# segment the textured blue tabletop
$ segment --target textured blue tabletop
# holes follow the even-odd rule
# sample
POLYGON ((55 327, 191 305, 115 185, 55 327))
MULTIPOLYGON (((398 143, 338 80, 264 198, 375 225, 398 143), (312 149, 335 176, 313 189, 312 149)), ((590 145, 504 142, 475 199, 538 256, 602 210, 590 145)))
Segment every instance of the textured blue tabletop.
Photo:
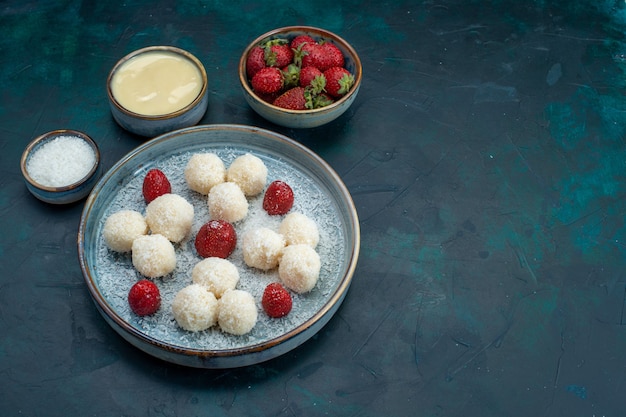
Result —
POLYGON ((621 1, 355 1, 273 2, 137 0, 105 2, 73 0, 23 1, 0 2, 0 412, 1 416, 430 416, 615 417, 626 415, 626 139, 626 5, 621 1), (27 192, 18 166, 22 151, 31 139, 47 131, 69 127, 90 134, 101 148, 105 170, 145 140, 122 130, 111 117, 104 83, 115 61, 135 49, 156 44, 184 47, 203 61, 210 81, 209 109, 200 124, 231 123, 263 127, 287 135, 314 150, 338 172, 352 194, 361 220, 362 250, 352 285, 339 311, 320 332, 297 349, 268 362, 244 368, 217 371, 186 368, 155 359, 125 342, 100 316, 83 281, 77 257, 76 238, 83 202, 58 208, 40 202, 27 192), (247 106, 238 83, 237 66, 242 49, 258 35, 277 27, 301 24, 321 27, 337 33, 353 45, 362 59, 364 76, 361 91, 349 111, 327 126, 310 130, 286 129, 263 120, 247 106))

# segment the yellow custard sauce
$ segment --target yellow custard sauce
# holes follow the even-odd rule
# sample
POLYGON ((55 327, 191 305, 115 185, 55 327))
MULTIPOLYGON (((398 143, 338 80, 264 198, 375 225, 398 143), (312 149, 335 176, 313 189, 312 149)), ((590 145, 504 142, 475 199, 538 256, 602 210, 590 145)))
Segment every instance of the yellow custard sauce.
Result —
POLYGON ((149 51, 136 56, 121 65, 114 73, 110 87, 115 100, 122 106, 128 110, 139 114, 153 116, 169 114, 178 111, 193 102, 201 92, 203 85, 201 70, 192 61, 181 55, 166 51, 149 51))

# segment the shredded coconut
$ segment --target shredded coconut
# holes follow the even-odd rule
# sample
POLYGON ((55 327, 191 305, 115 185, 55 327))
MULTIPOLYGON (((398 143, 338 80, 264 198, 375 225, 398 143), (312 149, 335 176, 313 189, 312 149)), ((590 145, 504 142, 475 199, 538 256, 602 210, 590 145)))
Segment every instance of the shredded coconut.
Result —
MULTIPOLYGON (((340 284, 347 258, 346 237, 340 210, 323 182, 307 170, 287 159, 264 150, 252 148, 255 154, 263 160, 271 176, 267 182, 280 178, 291 185, 296 196, 293 209, 314 220, 319 229, 320 239, 316 248, 322 263, 318 279, 314 289, 304 294, 293 293, 293 309, 289 315, 278 320, 269 318, 266 314, 258 314, 254 328, 244 335, 235 335, 225 332, 217 325, 202 331, 190 332, 181 328, 173 317, 171 306, 179 290, 192 283, 192 268, 201 260, 194 249, 194 237, 202 225, 211 217, 206 197, 188 188, 184 175, 184 168, 194 153, 215 152, 228 167, 235 158, 250 151, 250 145, 226 146, 220 143, 188 146, 184 151, 171 151, 155 158, 151 163, 164 171, 176 191, 194 206, 195 214, 191 233, 176 246, 176 267, 172 273, 156 280, 160 286, 163 307, 153 315, 141 317, 134 315, 128 305, 127 290, 137 279, 139 274, 132 263, 130 254, 111 251, 101 235, 105 220, 111 213, 124 209, 145 210, 145 203, 141 194, 143 178, 150 166, 146 166, 134 175, 124 178, 120 185, 110 185, 113 189, 113 196, 99 215, 95 242, 90 242, 96 254, 95 279, 107 302, 121 317, 140 332, 163 343, 184 348, 216 350, 238 349, 272 340, 301 326, 313 317, 328 301, 340 284)), ((229 260, 237 267, 240 277, 236 288, 251 293, 255 300, 260 300, 264 289, 269 283, 279 281, 278 268, 266 271, 247 266, 244 261, 242 245, 238 244, 229 260)), ((249 199, 249 208, 244 219, 234 225, 239 236, 263 227, 278 231, 283 216, 269 216, 262 207, 262 194, 249 199)))
POLYGON ((86 176, 95 164, 96 160, 95 152, 89 144, 81 138, 76 136, 59 136, 39 146, 27 161, 27 170, 32 179, 43 186, 54 187, 68 186, 77 182, 86 176))

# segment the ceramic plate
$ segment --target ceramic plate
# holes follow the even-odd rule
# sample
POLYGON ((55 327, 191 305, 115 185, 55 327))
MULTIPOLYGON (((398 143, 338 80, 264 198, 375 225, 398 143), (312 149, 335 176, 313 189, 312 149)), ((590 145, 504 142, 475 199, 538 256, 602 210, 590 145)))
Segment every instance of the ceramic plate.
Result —
POLYGON ((96 185, 87 200, 81 218, 78 236, 79 260, 87 286, 102 316, 126 340, 149 354, 170 362, 200 368, 231 368, 259 363, 281 355, 297 347, 318 332, 336 312, 348 290, 358 259, 360 236, 357 214, 349 192, 333 169, 309 149, 282 135, 254 127, 234 125, 209 125, 189 128, 169 133, 144 143, 115 164, 96 185), (315 221, 320 232, 320 241, 316 249, 322 262, 319 279, 313 291, 301 295, 293 294, 293 309, 289 315, 280 319, 271 319, 263 312, 260 301, 263 290, 268 283, 280 280, 276 270, 264 272, 247 266, 243 260, 240 244, 242 236, 251 228, 266 227, 277 231, 283 216, 268 216, 262 208, 262 194, 249 199, 249 213, 245 219, 234 224, 240 242, 228 259, 237 266, 240 276, 237 288, 250 292, 255 298, 259 312, 257 324, 248 334, 241 336, 228 335, 216 326, 206 331, 192 332, 182 330, 177 324, 171 311, 171 303, 178 291, 191 283, 191 272, 194 265, 201 260, 194 247, 195 234, 210 218, 206 197, 189 189, 184 179, 184 169, 191 155, 203 152, 214 152, 223 160, 226 167, 238 156, 249 153, 262 159, 268 170, 268 182, 278 179, 288 182, 294 190, 295 200, 292 211, 301 212, 315 221), (143 318, 133 314, 128 305, 127 296, 130 287, 142 276, 133 268, 130 254, 121 254, 109 250, 101 234, 107 217, 118 210, 131 209, 144 213, 146 205, 141 192, 144 175, 152 168, 159 168, 167 175, 172 185, 172 192, 181 195, 194 206, 194 224, 187 238, 175 246, 178 266, 171 274, 154 280, 161 290, 162 306, 156 314, 143 318))

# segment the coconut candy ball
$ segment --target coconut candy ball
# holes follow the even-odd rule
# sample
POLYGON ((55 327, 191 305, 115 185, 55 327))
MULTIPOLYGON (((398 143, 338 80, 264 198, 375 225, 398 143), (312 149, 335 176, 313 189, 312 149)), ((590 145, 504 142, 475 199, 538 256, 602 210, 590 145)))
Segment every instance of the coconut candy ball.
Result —
POLYGON ((285 246, 285 238, 280 234, 268 228, 262 227, 247 232, 244 236, 242 242, 242 250, 245 263, 249 266, 263 270, 269 270, 275 268, 278 264, 280 257, 285 246))
POLYGON ((214 294, 204 286, 197 284, 190 284, 179 291, 176 295, 172 303, 172 312, 176 321, 180 327, 186 330, 195 332, 205 330, 211 327, 217 323, 218 302, 214 294))
POLYGON ((319 242, 319 231, 317 225, 312 219, 301 213, 295 212, 286 215, 279 227, 279 232, 285 237, 286 245, 305 244, 315 248, 319 242))
POLYGON ((164 276, 172 272, 176 266, 176 257, 175 250, 171 242, 165 236, 158 234, 153 234, 149 235, 144 235, 137 238, 133 241, 132 248, 132 263, 136 270, 144 276, 151 278, 155 278, 164 276))
POLYGON ((208 198, 208 202, 209 212, 212 219, 223 220, 233 223, 241 220, 246 217, 248 210, 248 202, 245 195, 238 185, 233 182, 224 182, 213 187, 209 193, 208 198))
POLYGON ((226 171, 223 161, 215 153, 197 153, 192 156, 185 167, 184 174, 186 182, 190 189, 207 196, 212 187, 225 181, 226 171))
POLYGON ((236 266, 228 260, 217 257, 209 257, 197 263, 192 270, 192 282, 204 286, 210 291, 219 299, 226 291, 235 289, 240 277, 236 266))
POLYGON ((170 194, 161 195, 147 205, 146 210, 146 221, 152 233, 163 235, 172 242, 177 243, 181 241, 187 236, 191 229, 193 223, 194 213, 194 206, 178 194, 170 194))
POLYGON ((288 289, 300 294, 308 292, 315 286, 318 280, 321 267, 321 263, 320 258, 316 251, 308 245, 304 244, 285 246, 278 269, 279 278, 288 289))
POLYGON ((247 333, 252 330, 257 321, 258 313, 254 298, 249 292, 241 290, 230 290, 223 294, 218 303, 218 322, 219 326, 224 332, 236 335, 242 335, 247 333))
POLYGON ((127 252, 131 251, 133 241, 138 237, 147 234, 148 228, 146 221, 142 214, 133 210, 121 210, 110 215, 105 222, 103 229, 103 237, 108 247, 112 250, 118 252, 127 252))
POLYGON ((265 187, 267 179, 268 169, 260 158, 251 154, 247 153, 236 158, 227 169, 226 175, 227 181, 236 183, 241 189, 246 196, 255 196, 261 193, 265 187))

